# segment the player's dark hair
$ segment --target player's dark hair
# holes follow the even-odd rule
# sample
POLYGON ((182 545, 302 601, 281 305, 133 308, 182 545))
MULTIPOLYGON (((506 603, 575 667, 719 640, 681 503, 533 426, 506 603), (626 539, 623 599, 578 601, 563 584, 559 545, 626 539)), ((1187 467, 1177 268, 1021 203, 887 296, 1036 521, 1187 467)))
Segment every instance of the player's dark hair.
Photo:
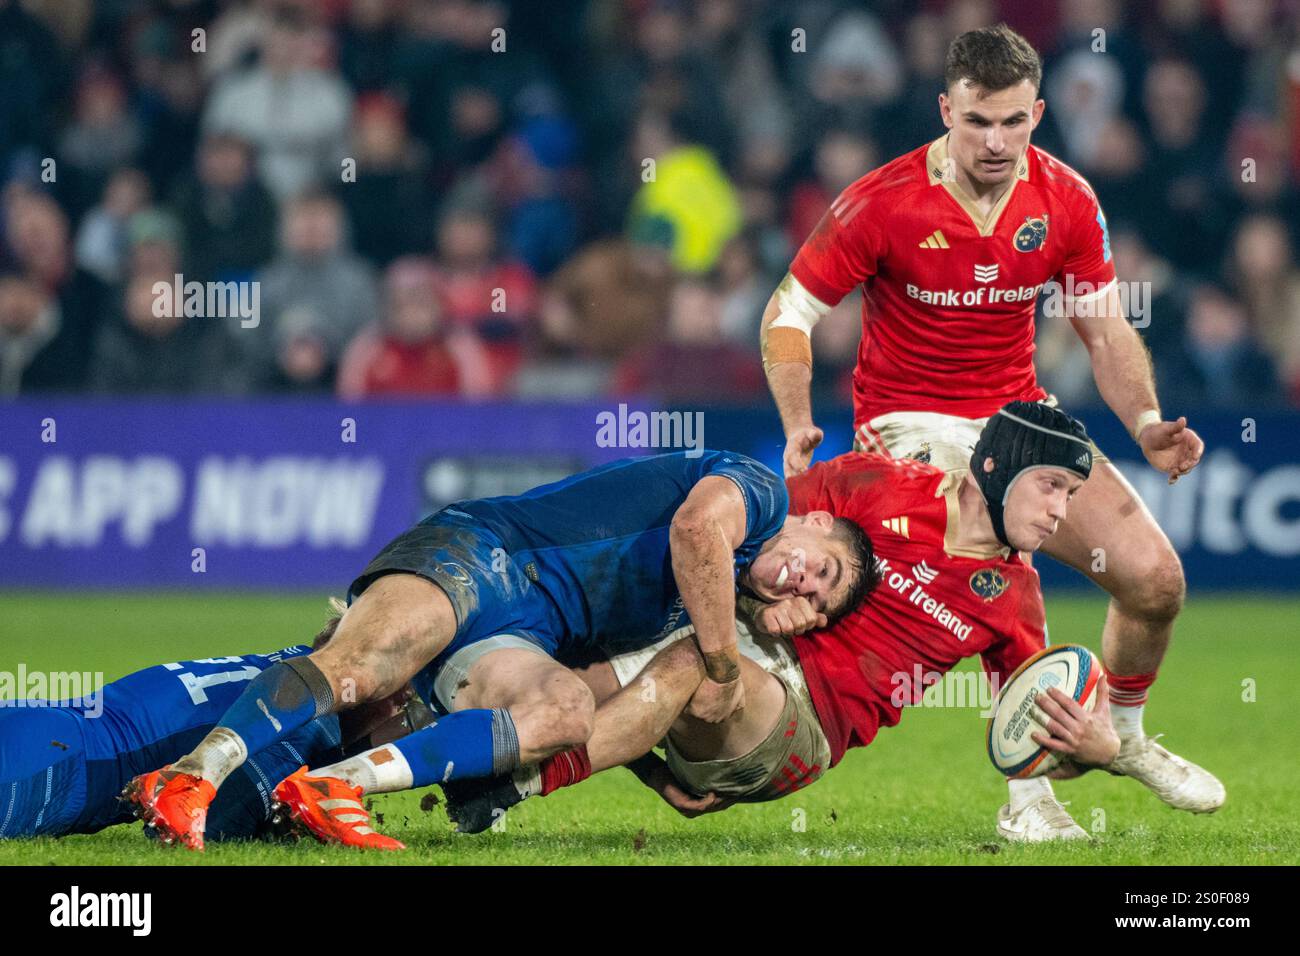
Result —
POLYGON ((1004 22, 995 26, 969 31, 954 39, 948 49, 945 62, 945 84, 949 90, 962 79, 989 92, 996 92, 1015 85, 1028 78, 1038 90, 1042 76, 1042 66, 1040 57, 1028 40, 1008 27, 1004 22))
POLYGON ((873 545, 870 538, 856 522, 843 517, 835 517, 830 537, 845 543, 849 549, 851 571, 854 575, 845 598, 834 608, 827 607, 828 625, 833 624, 858 607, 880 583, 881 577, 875 559, 873 545))

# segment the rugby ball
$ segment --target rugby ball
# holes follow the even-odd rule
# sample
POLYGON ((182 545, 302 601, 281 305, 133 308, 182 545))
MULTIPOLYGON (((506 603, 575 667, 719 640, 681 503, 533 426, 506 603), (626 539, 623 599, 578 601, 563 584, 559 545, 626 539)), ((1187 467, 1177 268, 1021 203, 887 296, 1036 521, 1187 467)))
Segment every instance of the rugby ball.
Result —
POLYGON ((1062 755, 1041 746, 1031 738, 1035 732, 1047 733, 1035 716, 1034 698, 1054 687, 1071 696, 1090 712, 1096 706, 1096 687, 1102 671, 1101 663, 1090 650, 1079 645, 1056 645, 1039 652, 1024 662, 1013 672, 999 692, 987 730, 987 746, 990 759, 1000 772, 1011 778, 1032 778, 1049 772, 1060 764, 1062 755))

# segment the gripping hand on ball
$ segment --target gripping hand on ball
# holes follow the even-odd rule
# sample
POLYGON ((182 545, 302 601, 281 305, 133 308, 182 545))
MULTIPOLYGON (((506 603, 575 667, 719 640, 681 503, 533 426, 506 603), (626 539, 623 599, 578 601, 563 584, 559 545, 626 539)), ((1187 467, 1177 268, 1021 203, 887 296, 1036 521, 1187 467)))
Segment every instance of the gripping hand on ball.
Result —
POLYGON ((1054 687, 1035 699, 1037 710, 1036 719, 1048 731, 1050 737, 1036 731, 1031 736, 1036 743, 1050 750, 1070 757, 1075 763, 1085 766, 1105 766, 1112 762, 1119 751, 1120 741, 1110 720, 1108 703, 1109 693, 1104 673, 1099 679, 1096 691, 1096 706, 1089 712, 1075 700, 1054 687))

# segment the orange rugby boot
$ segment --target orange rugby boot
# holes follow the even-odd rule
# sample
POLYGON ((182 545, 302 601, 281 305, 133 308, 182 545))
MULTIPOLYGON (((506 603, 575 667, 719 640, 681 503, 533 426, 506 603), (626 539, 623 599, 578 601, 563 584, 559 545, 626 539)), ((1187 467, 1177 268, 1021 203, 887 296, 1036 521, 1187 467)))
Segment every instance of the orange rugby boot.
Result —
POLYGON ((208 808, 215 796, 216 790, 211 783, 197 776, 164 768, 134 778, 123 791, 122 798, 132 806, 137 817, 156 830, 159 837, 166 844, 178 843, 190 849, 200 851, 204 850, 204 833, 208 808))
POLYGON ((273 823, 287 819, 291 829, 300 832, 304 831, 321 842, 368 849, 401 850, 406 848, 402 842, 372 830, 369 824, 369 815, 362 803, 360 787, 352 787, 340 778, 323 776, 315 777, 308 775, 308 768, 304 766, 280 783, 274 790, 273 823))

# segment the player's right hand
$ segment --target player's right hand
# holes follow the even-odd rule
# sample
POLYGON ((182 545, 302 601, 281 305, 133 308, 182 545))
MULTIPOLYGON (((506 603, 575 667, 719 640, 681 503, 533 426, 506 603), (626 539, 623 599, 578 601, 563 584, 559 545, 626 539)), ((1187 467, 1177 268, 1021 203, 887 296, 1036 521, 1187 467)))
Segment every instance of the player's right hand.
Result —
POLYGON ((814 451, 821 443, 824 437, 824 432, 813 424, 793 429, 787 437, 783 458, 784 477, 789 478, 802 473, 808 468, 814 451))
POLYGON ((754 622, 757 629, 768 636, 790 638, 816 628, 825 627, 828 622, 827 616, 816 611, 808 599, 801 595, 783 599, 774 603, 762 605, 756 614, 754 622))
POLYGON ((1031 733, 1031 739, 1039 745, 1072 758, 1074 762, 1086 767, 1105 767, 1114 760, 1120 748, 1120 741, 1110 716, 1108 683, 1105 674, 1101 674, 1096 689, 1096 704, 1090 712, 1075 700, 1054 687, 1035 698, 1036 718, 1051 736, 1045 736, 1039 732, 1031 733))
POLYGON ((1165 472, 1170 485, 1189 472, 1199 463, 1204 451, 1204 441, 1192 429, 1188 428, 1186 416, 1171 422, 1165 421, 1148 424, 1138 435, 1138 443, 1149 463, 1158 470, 1165 472))
POLYGON ((703 814, 723 810, 735 803, 734 799, 720 797, 711 792, 702 797, 696 797, 679 787, 674 780, 666 784, 663 789, 657 791, 664 800, 686 818, 693 818, 703 814))
POLYGON ((724 683, 718 683, 707 677, 703 680, 686 708, 686 712, 691 716, 709 723, 719 723, 744 706, 744 690, 741 678, 737 676, 734 680, 724 683))

